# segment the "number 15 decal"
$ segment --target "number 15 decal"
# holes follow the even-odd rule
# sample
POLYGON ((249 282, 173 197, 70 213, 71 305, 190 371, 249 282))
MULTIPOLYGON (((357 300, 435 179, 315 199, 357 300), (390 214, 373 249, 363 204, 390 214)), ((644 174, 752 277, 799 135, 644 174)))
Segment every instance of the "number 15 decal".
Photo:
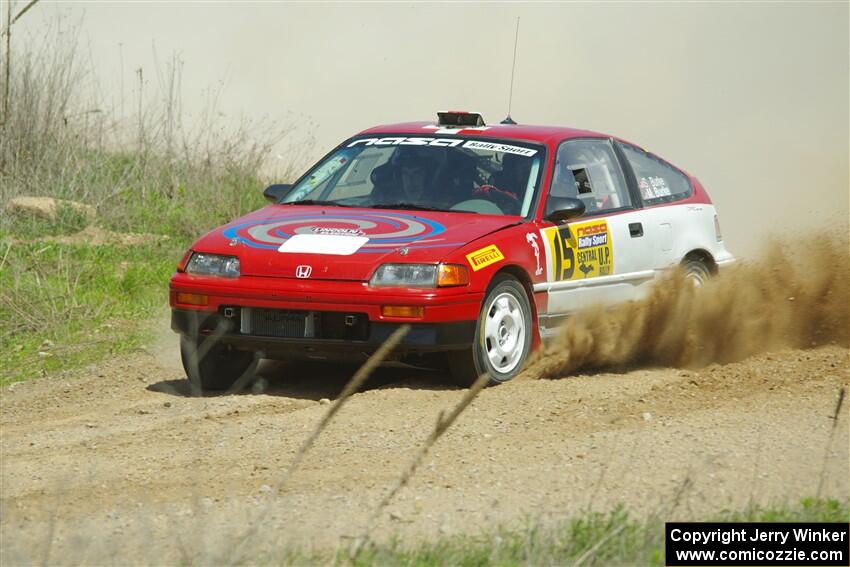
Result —
POLYGON ((580 223, 575 223, 561 227, 549 227, 541 231, 548 254, 547 271, 548 281, 574 280, 613 274, 614 260, 610 231, 605 219, 580 223))

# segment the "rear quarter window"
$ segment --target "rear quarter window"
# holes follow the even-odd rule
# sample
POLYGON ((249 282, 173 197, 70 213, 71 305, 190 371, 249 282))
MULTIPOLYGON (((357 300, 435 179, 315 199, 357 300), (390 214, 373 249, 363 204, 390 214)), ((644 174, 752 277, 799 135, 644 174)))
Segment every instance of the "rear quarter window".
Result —
POLYGON ((692 188, 687 176, 667 163, 643 151, 628 145, 621 145, 623 151, 634 173, 640 194, 645 205, 650 205, 678 201, 691 196, 692 188))

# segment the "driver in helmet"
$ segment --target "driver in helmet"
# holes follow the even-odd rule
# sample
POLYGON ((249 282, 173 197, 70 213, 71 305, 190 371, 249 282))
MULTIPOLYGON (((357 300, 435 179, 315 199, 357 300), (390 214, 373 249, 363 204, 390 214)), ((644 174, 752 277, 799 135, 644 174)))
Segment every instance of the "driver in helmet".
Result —
POLYGON ((393 157, 393 161, 397 167, 398 183, 404 201, 416 203, 423 199, 428 191, 430 174, 429 165, 432 161, 425 148, 413 147, 400 147, 393 157))
POLYGON ((492 175, 490 179, 490 184, 478 187, 474 192, 479 198, 483 197, 496 203, 505 214, 520 214, 520 197, 525 194, 533 161, 527 157, 507 154, 502 158, 502 170, 492 175))
POLYGON ((503 190, 511 193, 517 197, 524 194, 528 183, 532 164, 532 160, 527 157, 510 154, 506 154, 503 158, 503 166, 501 171, 493 175, 491 183, 497 187, 503 190))
POLYGON ((384 204, 399 203, 425 204, 430 197, 432 176, 435 169, 435 160, 428 152, 428 148, 409 146, 401 146, 395 151, 387 165, 377 168, 378 175, 373 175, 376 200, 384 204))

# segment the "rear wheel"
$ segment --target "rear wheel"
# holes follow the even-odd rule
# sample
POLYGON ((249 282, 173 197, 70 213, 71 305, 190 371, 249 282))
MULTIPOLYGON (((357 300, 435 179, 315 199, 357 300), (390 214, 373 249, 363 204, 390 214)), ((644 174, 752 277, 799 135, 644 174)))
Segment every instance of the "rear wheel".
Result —
POLYGON ((240 380, 246 385, 252 378, 256 367, 254 354, 250 352, 231 350, 228 346, 217 342, 211 343, 214 339, 210 337, 206 338, 200 337, 195 338, 181 335, 180 345, 181 359, 186 374, 194 390, 207 391, 221 391, 229 389, 240 380))
POLYGON ((450 370, 457 383, 468 387, 482 374, 489 374, 491 384, 501 383, 511 379, 519 373, 530 351, 532 335, 532 321, 530 304, 524 288, 516 278, 507 274, 501 274, 495 277, 485 299, 476 325, 475 340, 473 348, 449 354, 450 370))
POLYGON ((685 278, 693 284, 695 288, 702 287, 712 275, 709 267, 702 260, 694 258, 684 260, 682 265, 685 273, 685 278))

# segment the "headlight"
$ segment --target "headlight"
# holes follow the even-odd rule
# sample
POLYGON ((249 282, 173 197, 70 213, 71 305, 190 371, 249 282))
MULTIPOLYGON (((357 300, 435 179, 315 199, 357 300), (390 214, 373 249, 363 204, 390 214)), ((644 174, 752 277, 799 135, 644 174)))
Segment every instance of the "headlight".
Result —
POLYGON ((431 288, 464 285, 469 283, 468 271, 466 266, 454 264, 383 264, 375 272, 370 281, 370 286, 383 287, 414 287, 431 288))
POLYGON ((186 265, 185 269, 186 273, 204 275, 208 275, 228 277, 236 277, 240 275, 240 263, 238 257, 194 252, 186 265))

